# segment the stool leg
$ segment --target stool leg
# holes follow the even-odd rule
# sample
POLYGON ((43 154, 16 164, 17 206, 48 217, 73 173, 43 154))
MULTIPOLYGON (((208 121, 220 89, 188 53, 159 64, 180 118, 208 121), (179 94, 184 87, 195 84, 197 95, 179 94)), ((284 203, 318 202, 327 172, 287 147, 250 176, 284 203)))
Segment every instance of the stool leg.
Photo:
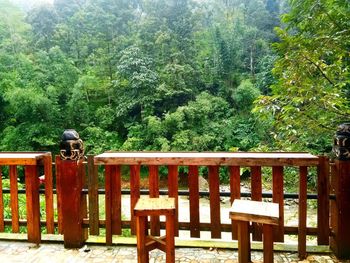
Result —
POLYGON ((264 263, 273 263, 273 229, 272 225, 264 224, 263 227, 263 251, 264 263))
POLYGON ((175 244, 174 240, 175 224, 175 219, 174 215, 167 215, 166 218, 166 263, 174 263, 175 261, 175 244))
POLYGON ((143 216, 137 216, 136 219, 136 227, 137 243, 137 247, 138 263, 148 263, 149 261, 149 257, 148 253, 146 249, 146 233, 145 229, 147 229, 147 217, 143 216))
POLYGON ((237 221, 238 227, 238 259, 239 263, 244 263, 251 262, 250 247, 250 243, 249 226, 249 222, 243 221, 237 221))

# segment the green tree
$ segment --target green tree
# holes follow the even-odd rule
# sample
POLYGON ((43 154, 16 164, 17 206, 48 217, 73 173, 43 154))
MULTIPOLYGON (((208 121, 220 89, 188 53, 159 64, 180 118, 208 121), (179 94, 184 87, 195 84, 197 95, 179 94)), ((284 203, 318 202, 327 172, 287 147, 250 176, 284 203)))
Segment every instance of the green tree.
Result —
POLYGON ((278 82, 271 87, 273 96, 262 96, 255 111, 266 113, 266 118, 274 117, 274 135, 281 147, 300 150, 329 151, 330 142, 337 124, 343 120, 347 120, 350 113, 348 92, 350 87, 349 82, 349 50, 350 42, 349 31, 350 3, 346 1, 333 0, 311 1, 291 0, 291 12, 284 16, 283 20, 287 25, 286 29, 279 29, 278 32, 282 42, 275 45, 280 57, 275 64, 274 73, 278 82))

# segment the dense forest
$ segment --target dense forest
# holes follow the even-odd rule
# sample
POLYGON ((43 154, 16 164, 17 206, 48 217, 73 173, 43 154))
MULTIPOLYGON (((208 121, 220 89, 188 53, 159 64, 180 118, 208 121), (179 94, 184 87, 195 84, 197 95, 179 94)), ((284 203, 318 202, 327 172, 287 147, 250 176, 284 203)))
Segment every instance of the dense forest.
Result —
POLYGON ((0 151, 45 150, 57 152, 61 134, 67 128, 76 129, 84 141, 87 153, 100 153, 106 150, 217 151, 266 151, 277 150, 310 151, 315 153, 330 152, 335 128, 339 123, 349 120, 350 108, 350 2, 342 0, 196 0, 54 0, 52 4, 42 4, 26 11, 8 0, 0 0, 0 151))

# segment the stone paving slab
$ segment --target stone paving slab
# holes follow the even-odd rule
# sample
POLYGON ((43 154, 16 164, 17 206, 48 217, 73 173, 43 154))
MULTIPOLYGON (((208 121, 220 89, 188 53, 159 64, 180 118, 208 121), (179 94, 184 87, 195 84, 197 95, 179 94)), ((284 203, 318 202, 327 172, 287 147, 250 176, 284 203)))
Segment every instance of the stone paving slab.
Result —
MULTIPOLYGON (((62 244, 41 244, 38 246, 24 242, 16 242, 0 241, 0 263, 10 262, 19 263, 86 263, 84 262, 93 263, 137 263, 136 255, 137 251, 135 246, 86 246, 81 249, 65 249, 62 244)), ((176 257, 176 262, 201 263, 232 263, 237 262, 238 255, 237 250, 217 249, 193 248, 177 248, 175 253, 176 257)), ((288 252, 284 253, 274 253, 274 258, 275 262, 301 262, 320 263, 343 262, 350 262, 350 261, 339 261, 332 255, 309 255, 307 259, 303 261, 298 261, 297 253, 288 252)), ((150 253, 150 263, 165 262, 165 254, 161 251, 155 250, 150 253)), ((262 262, 262 251, 252 251, 252 258, 253 262, 262 262)))

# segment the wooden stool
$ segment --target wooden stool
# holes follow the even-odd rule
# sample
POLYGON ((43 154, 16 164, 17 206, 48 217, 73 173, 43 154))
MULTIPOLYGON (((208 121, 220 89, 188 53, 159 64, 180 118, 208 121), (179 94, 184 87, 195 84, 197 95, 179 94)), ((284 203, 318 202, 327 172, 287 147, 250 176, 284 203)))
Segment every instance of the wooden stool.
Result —
POLYGON ((279 205, 276 203, 270 203, 236 199, 233 203, 229 213, 232 220, 237 220, 238 226, 238 249, 239 263, 251 262, 250 249, 250 237, 249 228, 250 222, 254 222, 263 224, 263 252, 264 262, 273 263, 273 230, 272 225, 279 225, 279 205))
POLYGON ((174 223, 175 221, 175 198, 140 198, 137 203, 134 209, 134 215, 136 218, 137 249, 138 255, 138 263, 149 263, 149 251, 158 248, 166 253, 166 263, 174 263, 175 261, 174 223), (166 216, 166 236, 161 237, 157 238, 150 235, 148 235, 148 216, 159 216, 162 215, 166 216))

